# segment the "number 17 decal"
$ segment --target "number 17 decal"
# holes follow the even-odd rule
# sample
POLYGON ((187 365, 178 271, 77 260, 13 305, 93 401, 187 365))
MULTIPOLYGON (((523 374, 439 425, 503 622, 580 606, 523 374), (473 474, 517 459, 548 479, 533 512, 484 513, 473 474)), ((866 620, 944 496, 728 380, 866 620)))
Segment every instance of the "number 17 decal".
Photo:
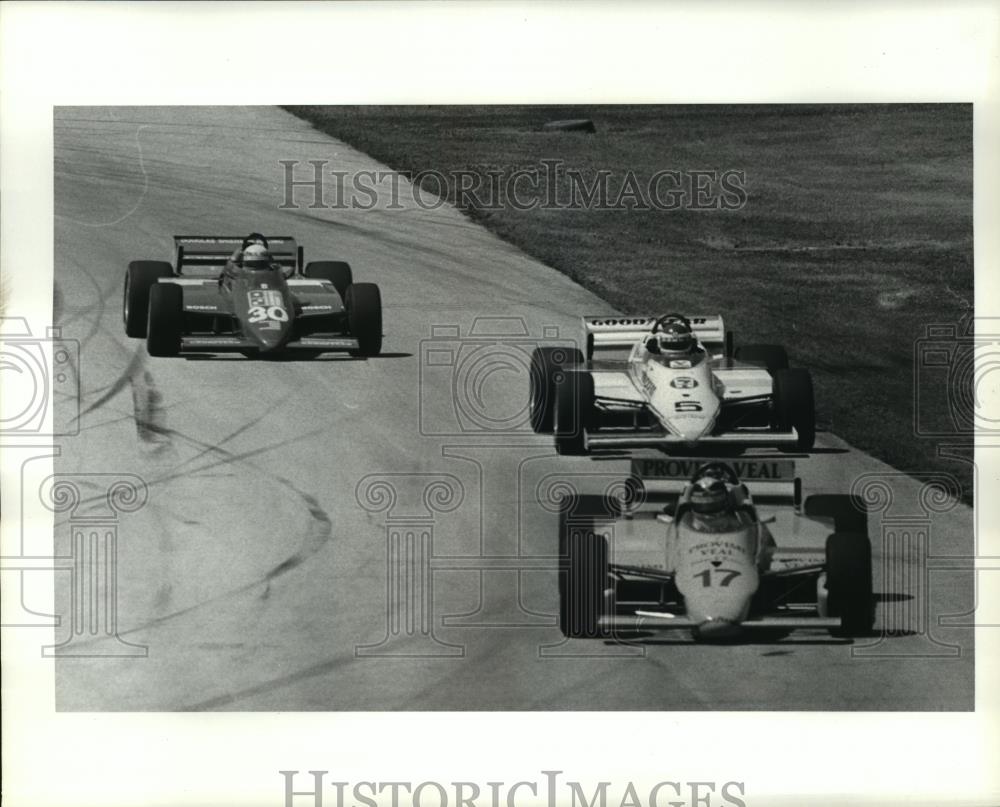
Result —
POLYGON ((710 587, 713 583, 713 573, 717 573, 722 576, 719 585, 723 587, 728 587, 736 577, 740 576, 741 572, 736 570, 717 568, 712 569, 707 569, 700 573, 694 575, 695 578, 701 578, 703 587, 710 587))

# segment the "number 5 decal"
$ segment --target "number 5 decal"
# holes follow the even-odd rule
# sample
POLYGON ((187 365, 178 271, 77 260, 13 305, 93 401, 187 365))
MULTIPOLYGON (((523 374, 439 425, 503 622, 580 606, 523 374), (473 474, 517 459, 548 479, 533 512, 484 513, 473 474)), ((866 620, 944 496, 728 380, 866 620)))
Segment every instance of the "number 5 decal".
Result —
POLYGON ((696 401, 675 401, 675 411, 680 412, 699 412, 703 409, 700 403, 696 401))
POLYGON ((269 320, 275 320, 281 322, 285 322, 289 319, 287 311, 283 308, 279 306, 271 306, 266 308, 262 306, 254 306, 249 309, 248 314, 248 322, 253 323, 257 323, 269 320))
POLYGON ((723 587, 728 587, 735 578, 741 575, 741 571, 728 569, 717 568, 715 569, 707 569, 693 576, 696 578, 701 578, 703 587, 708 587, 712 585, 712 573, 716 572, 723 576, 718 584, 723 587))

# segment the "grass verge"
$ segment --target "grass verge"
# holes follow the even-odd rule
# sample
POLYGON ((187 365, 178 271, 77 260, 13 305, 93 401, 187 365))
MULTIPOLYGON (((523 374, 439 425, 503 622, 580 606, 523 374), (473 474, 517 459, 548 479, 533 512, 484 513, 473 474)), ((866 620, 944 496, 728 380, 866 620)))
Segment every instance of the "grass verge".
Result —
MULTIPOLYGON (((945 366, 924 366, 926 327, 959 323, 973 314, 972 105, 540 106, 288 107, 289 111, 399 171, 412 175, 434 170, 448 178, 443 195, 496 234, 569 276, 625 313, 719 312, 735 332, 737 344, 755 342, 786 344, 794 364, 813 370, 820 423, 870 454, 908 472, 944 471, 959 477, 965 501, 972 502, 971 465, 937 456, 939 446, 956 440, 921 436, 926 431, 953 433, 968 414, 973 378, 961 370, 963 348, 956 343, 945 366), (547 121, 591 118, 596 133, 543 130, 547 121), (606 204, 568 204, 579 193, 601 185, 602 171, 608 179, 606 204), (536 170, 541 179, 534 189, 522 178, 513 197, 505 183, 516 169, 536 170), (680 172, 680 180, 664 173, 655 197, 649 183, 662 171, 680 172)), ((424 177, 423 186, 438 191, 435 177, 424 177)))

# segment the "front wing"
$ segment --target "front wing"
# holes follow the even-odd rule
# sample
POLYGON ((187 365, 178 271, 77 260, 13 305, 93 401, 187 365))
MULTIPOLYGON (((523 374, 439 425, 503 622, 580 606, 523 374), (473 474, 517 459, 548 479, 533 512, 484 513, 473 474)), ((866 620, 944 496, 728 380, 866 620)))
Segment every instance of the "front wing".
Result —
MULTIPOLYGON (((183 336, 181 342, 181 351, 205 350, 214 352, 239 351, 258 348, 258 343, 244 337, 232 336, 200 335, 196 336, 183 336)), ((350 351, 359 349, 358 339, 347 336, 325 337, 307 336, 286 344, 284 348, 293 349, 332 351, 350 351)))

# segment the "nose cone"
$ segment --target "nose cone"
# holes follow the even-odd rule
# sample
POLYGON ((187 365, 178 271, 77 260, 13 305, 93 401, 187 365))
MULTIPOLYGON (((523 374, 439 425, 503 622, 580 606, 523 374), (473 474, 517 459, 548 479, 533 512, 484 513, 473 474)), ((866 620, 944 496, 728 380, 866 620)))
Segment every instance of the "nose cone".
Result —
POLYGON ((711 426, 711 422, 703 420, 692 420, 679 424, 675 424, 675 428, 677 428, 681 439, 693 445, 702 438, 711 426))
POLYGON ((283 346, 285 339, 285 329, 275 329, 271 330, 258 330, 255 335, 260 347, 261 352, 273 351, 278 349, 283 346))
POLYGON ((736 579, 731 586, 718 588, 713 587, 691 592, 684 596, 689 618, 698 626, 694 631, 696 638, 711 641, 723 641, 738 637, 742 632, 741 624, 748 617, 751 591, 743 591, 736 579))
POLYGON ((725 641, 737 638, 742 634, 742 629, 739 623, 723 618, 712 618, 710 617, 699 624, 695 631, 697 638, 708 641, 725 641))

